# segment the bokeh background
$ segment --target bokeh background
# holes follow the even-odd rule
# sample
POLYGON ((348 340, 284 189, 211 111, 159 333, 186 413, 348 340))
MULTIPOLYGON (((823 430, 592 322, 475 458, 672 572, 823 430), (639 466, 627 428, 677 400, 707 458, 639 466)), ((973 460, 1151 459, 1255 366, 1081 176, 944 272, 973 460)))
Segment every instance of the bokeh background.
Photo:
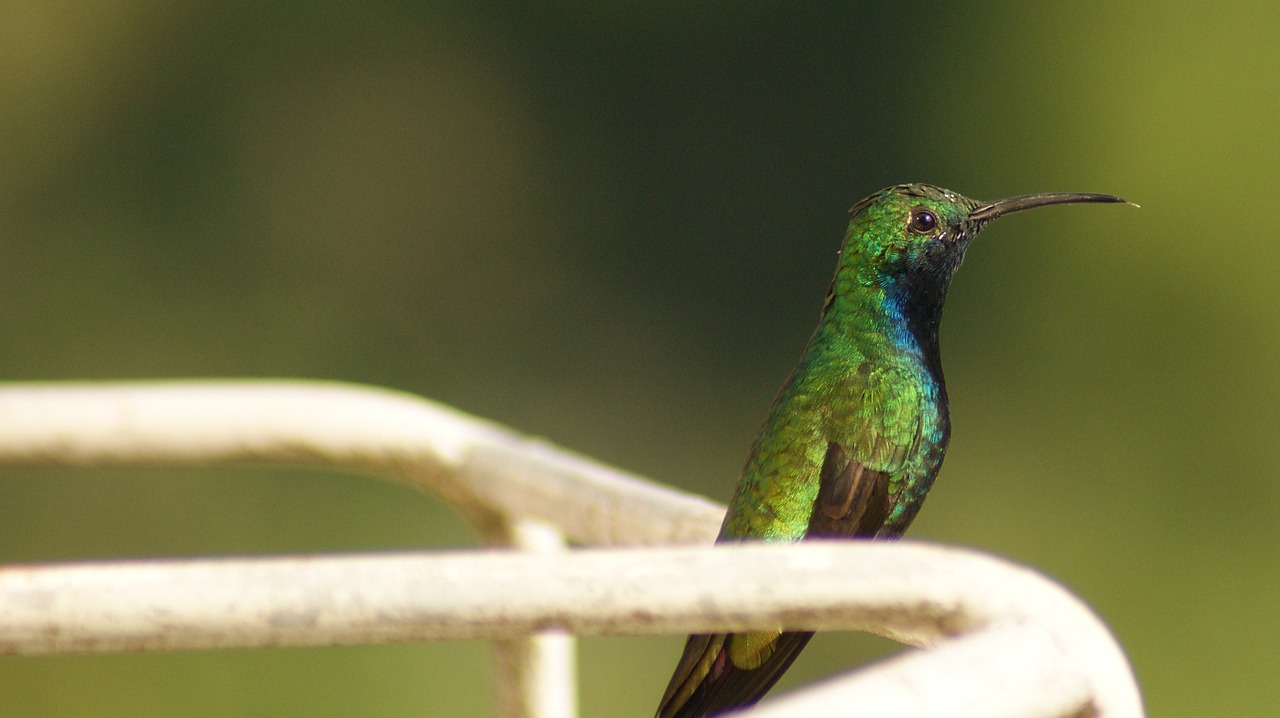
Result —
MULTIPOLYGON (((0 3, 0 376, 11 381, 185 377, 313 377, 372 383, 423 394, 663 481, 725 501, 759 421, 814 325, 850 203, 899 181, 930 181, 982 199, 1038 191, 1109 191, 1143 206, 1055 208, 1000 221, 981 236, 953 287, 942 338, 955 427, 950 456, 911 537, 982 548, 1041 568, 1093 604, 1127 646, 1153 716, 1273 716, 1280 708, 1280 539, 1276 441, 1280 138, 1280 6, 1275 3, 743 3, 739 2, 175 3, 154 0, 0 3)), ((0 472, 0 561, 410 549, 475 545, 465 526, 437 501, 391 485, 318 471, 190 471, 0 472)), ((0 660, 0 704, 10 716, 486 715, 492 710, 486 645, 464 644, 0 660)), ((649 716, 675 662, 681 637, 592 639, 581 643, 584 716, 649 716)), ((895 649, 884 641, 837 634, 815 642, 786 682, 793 686, 895 649)))

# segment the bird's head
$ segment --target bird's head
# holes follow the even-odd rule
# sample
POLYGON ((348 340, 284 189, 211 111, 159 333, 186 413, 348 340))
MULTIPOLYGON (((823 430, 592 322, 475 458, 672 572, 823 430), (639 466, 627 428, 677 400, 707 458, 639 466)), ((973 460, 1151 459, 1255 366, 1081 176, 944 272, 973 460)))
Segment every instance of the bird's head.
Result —
POLYGON ((887 188, 856 203, 850 210, 851 219, 841 252, 840 274, 859 285, 921 294, 940 302, 972 239, 989 223, 1000 216, 1028 209, 1056 204, 1100 202, 1113 203, 1126 201, 1113 196, 1087 193, 1052 193, 1018 196, 991 202, 980 202, 936 186, 924 184, 903 184, 887 188))

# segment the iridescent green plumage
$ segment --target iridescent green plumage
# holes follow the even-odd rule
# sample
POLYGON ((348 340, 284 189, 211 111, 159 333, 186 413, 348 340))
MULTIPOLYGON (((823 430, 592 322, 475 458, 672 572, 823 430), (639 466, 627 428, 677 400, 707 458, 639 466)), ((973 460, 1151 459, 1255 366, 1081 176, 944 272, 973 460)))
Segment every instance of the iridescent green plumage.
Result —
MULTIPOLYGON (((1107 195, 1079 194, 1032 195, 983 204, 929 184, 892 186, 855 204, 819 324, 795 370, 782 387, 751 450, 722 527, 720 540, 796 541, 806 538, 898 538, 918 512, 945 454, 950 427, 938 345, 938 328, 947 289, 970 241, 986 223, 1004 214, 1047 204, 1124 201, 1107 195)), ((811 632, 775 632, 691 636, 658 710, 658 718, 694 718, 711 715, 754 703, 768 690, 806 644, 811 632)))

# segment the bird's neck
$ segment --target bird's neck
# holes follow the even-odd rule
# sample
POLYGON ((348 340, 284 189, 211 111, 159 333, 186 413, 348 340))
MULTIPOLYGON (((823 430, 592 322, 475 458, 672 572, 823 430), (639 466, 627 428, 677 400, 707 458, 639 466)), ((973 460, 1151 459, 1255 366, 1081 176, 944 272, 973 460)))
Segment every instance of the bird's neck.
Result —
POLYGON ((943 288, 939 291, 932 291, 928 288, 907 285, 841 286, 838 279, 816 334, 815 342, 862 359, 909 366, 928 375, 939 389, 943 388, 938 331, 941 317, 943 288))

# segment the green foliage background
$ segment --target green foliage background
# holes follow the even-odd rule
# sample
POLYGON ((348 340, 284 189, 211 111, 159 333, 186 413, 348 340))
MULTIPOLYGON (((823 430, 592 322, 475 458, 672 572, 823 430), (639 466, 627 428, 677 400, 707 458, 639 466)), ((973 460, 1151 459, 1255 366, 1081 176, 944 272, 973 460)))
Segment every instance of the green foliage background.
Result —
MULTIPOLYGON (((0 376, 7 380, 273 376, 329 378, 391 386, 437 399, 723 501, 770 399, 812 329, 850 203, 889 183, 927 180, 982 199, 1038 191, 1109 191, 1144 206, 1056 208, 1001 221, 979 239, 953 288, 942 339, 955 426, 951 455, 911 537, 978 547, 1036 566, 1077 591, 1105 617, 1129 651, 1153 716, 1272 716, 1280 709, 1280 597, 1277 459, 1277 169, 1280 158, 1280 6, 1275 3, 699 3, 173 3, 162 0, 72 1, 0 5, 0 376)), ((3 472, 0 476, 0 561, 377 550, 473 545, 465 526, 431 498, 348 476, 278 471, 3 472)), ((10 716, 489 715, 487 647, 470 644, 0 660, 0 704, 10 716)), ((583 715, 649 716, 679 651, 680 637, 583 641, 583 715)), ((892 649, 858 636, 826 636, 796 665, 792 686, 892 649)))

